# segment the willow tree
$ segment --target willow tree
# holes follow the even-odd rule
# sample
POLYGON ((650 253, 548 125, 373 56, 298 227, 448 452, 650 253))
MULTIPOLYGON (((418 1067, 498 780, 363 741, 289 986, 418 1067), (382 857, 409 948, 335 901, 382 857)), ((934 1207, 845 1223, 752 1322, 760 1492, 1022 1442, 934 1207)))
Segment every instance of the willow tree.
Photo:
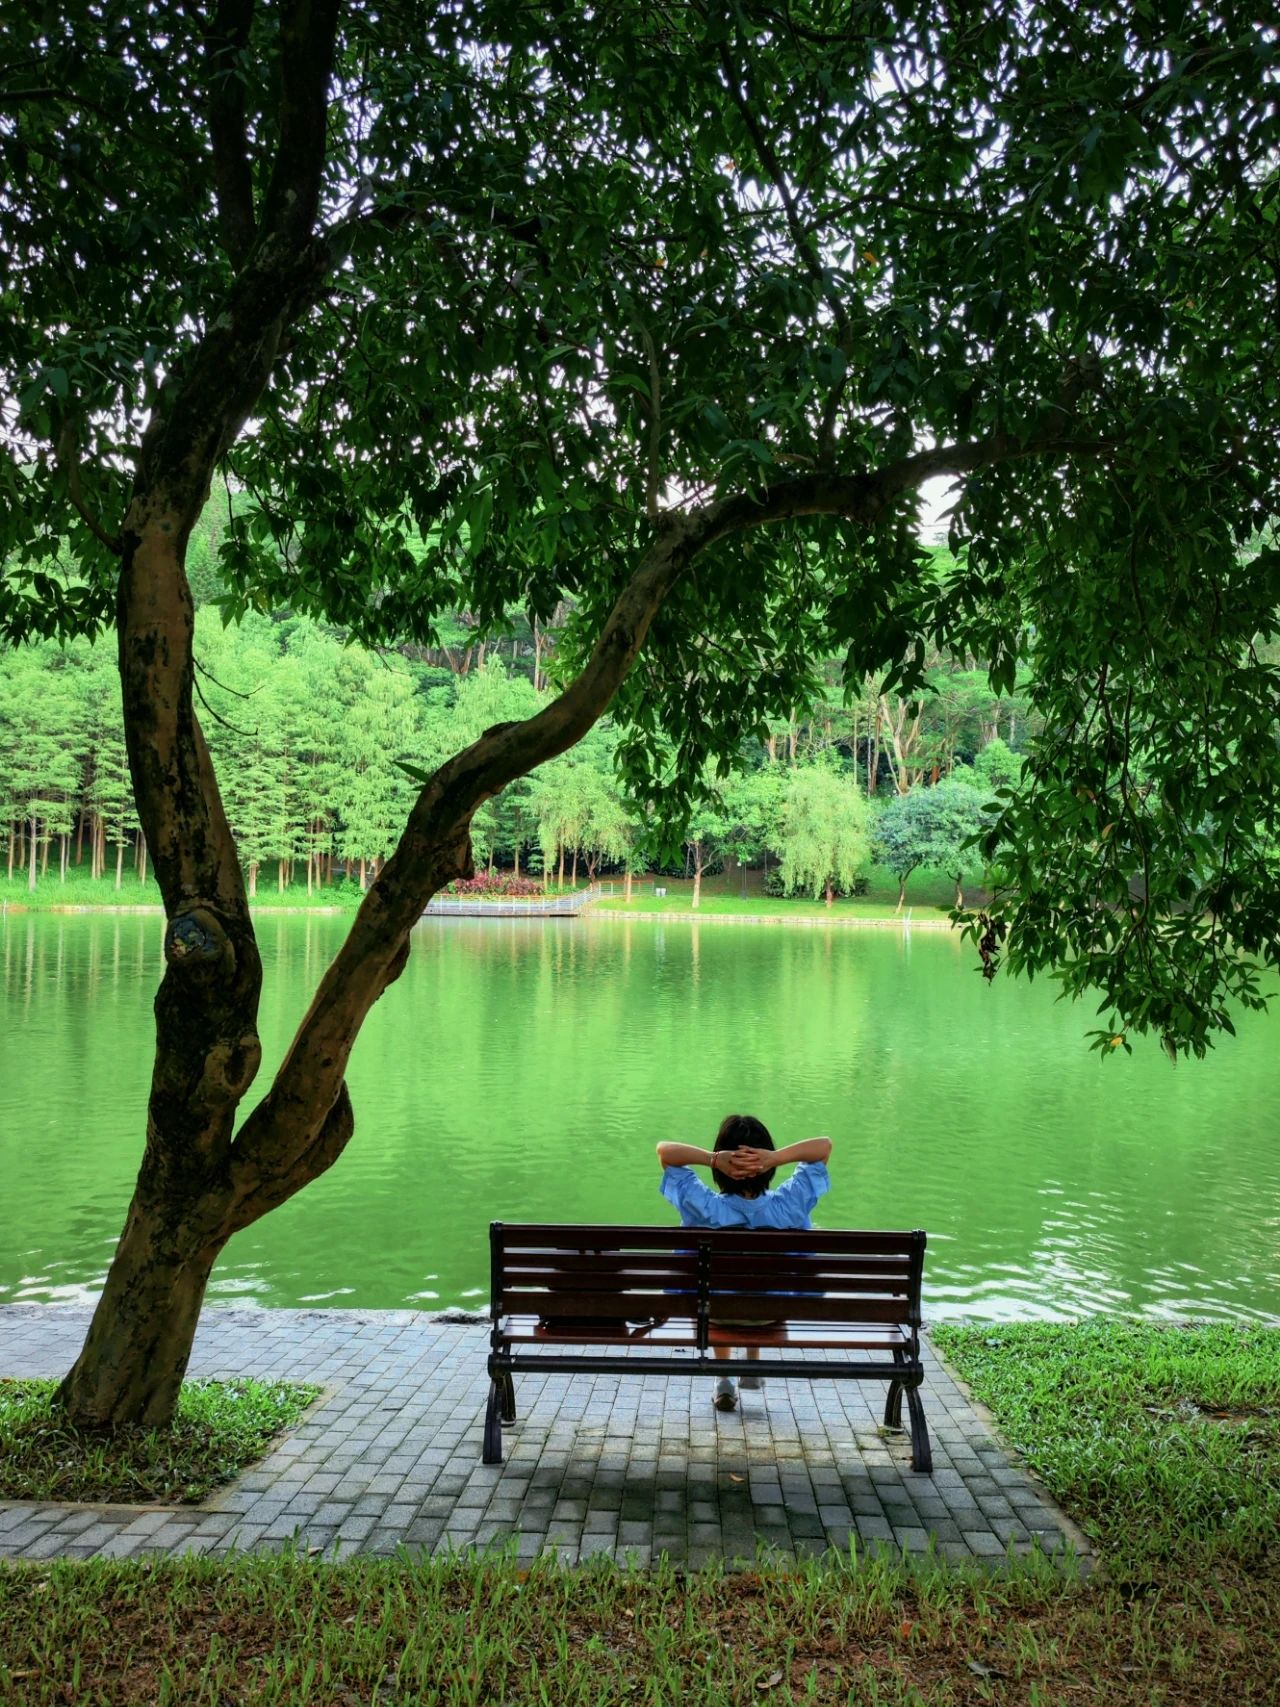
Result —
POLYGON ((1278 553, 1239 550, 1275 513, 1276 42, 1243 7, 1105 9, 1099 18, 1037 3, 991 18, 921 3, 757 5, 395 0, 75 0, 7 12, 0 30, 0 367, 5 453, 0 463, 0 623, 11 638, 115 629, 134 794, 167 913, 153 1075, 136 1194, 83 1350, 60 1391, 80 1420, 169 1416, 212 1265, 226 1240, 335 1163, 353 1133, 345 1070, 364 1016, 406 965, 411 927, 435 889, 470 870, 470 818, 501 786, 576 742, 612 701, 631 787, 679 817, 704 774, 820 688, 817 660, 839 649, 854 683, 879 668, 912 692, 930 643, 984 658, 999 688, 1030 649, 1046 736, 993 835, 1018 886, 1007 904, 1011 958, 1097 984, 1120 1023, 1199 1049, 1275 948, 1273 867, 1257 852, 1276 815, 1275 677, 1255 643, 1273 624, 1278 553), (431 644, 442 612, 468 609, 484 634, 572 606, 561 693, 535 716, 492 727, 423 778, 404 826, 269 1086, 254 1095, 261 968, 237 853, 199 720, 186 542, 208 504, 228 510, 220 551, 229 612, 282 606, 323 615, 364 641, 431 644), (921 571, 915 493, 937 474, 956 479, 955 569, 942 581, 921 571))

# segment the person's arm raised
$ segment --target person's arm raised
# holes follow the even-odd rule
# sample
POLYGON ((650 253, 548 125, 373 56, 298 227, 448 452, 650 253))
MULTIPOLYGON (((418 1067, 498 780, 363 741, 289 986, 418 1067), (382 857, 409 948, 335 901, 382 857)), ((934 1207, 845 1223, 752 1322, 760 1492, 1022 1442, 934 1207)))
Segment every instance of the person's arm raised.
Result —
POLYGON ((830 1157, 833 1143, 829 1137, 821 1136, 811 1138, 788 1145, 774 1152, 772 1160, 774 1165, 783 1165, 802 1162, 817 1162, 826 1163, 830 1157))
POLYGON ((656 1146, 657 1154, 663 1168, 683 1166, 707 1166, 714 1171, 720 1171, 733 1177, 743 1177, 743 1171, 736 1165, 741 1151, 714 1151, 674 1141, 662 1141, 656 1146))

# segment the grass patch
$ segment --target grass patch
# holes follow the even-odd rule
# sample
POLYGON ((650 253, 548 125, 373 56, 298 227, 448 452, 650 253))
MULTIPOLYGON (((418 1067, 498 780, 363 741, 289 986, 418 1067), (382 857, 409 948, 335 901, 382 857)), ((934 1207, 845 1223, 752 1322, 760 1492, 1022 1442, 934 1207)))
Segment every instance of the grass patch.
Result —
MULTIPOLYGON (((121 909, 164 906, 161 893, 150 872, 144 882, 139 882, 133 869, 126 870, 119 890, 115 886, 113 866, 97 881, 72 868, 65 882, 60 881, 56 867, 38 880, 35 890, 28 890, 25 877, 10 879, 0 871, 0 903, 12 910, 45 911, 69 908, 121 909)), ((253 912, 280 909, 356 909, 362 896, 354 879, 315 888, 309 896, 303 883, 278 891, 274 879, 260 879, 258 893, 250 904, 253 912)))
MULTIPOLYGON (((839 920, 897 917, 897 879, 884 867, 873 867, 867 872, 868 892, 860 898, 835 900, 831 907, 808 896, 770 897, 763 895, 763 871, 749 870, 721 873, 703 880, 698 913, 692 915, 692 879, 669 877, 646 878, 633 884, 633 900, 627 904, 622 897, 623 880, 614 876, 602 879, 606 893, 595 909, 628 913, 663 912, 689 912, 693 917, 728 915, 839 920), (654 887, 665 887, 665 897, 654 896, 654 887)), ((946 873, 922 869, 911 875, 904 910, 917 920, 925 916, 946 919, 954 903, 954 883, 946 873)), ((979 905, 985 894, 974 877, 965 884, 966 903, 979 905)))
POLYGON ((1259 1584, 1133 1600, 1118 1590, 1067 1583, 1044 1563, 993 1577, 978 1571, 837 1558, 780 1569, 630 1572, 609 1564, 567 1569, 546 1560, 524 1570, 511 1558, 358 1559, 339 1565, 289 1554, 141 1565, 113 1560, 17 1567, 0 1573, 0 1697, 17 1707, 73 1702, 90 1707, 190 1703, 269 1707, 365 1707, 402 1701, 441 1707, 611 1707, 625 1702, 654 1707, 845 1707, 849 1704, 1129 1701, 1190 1707, 1210 1700, 1267 1701, 1280 1659, 1275 1624, 1259 1584))
POLYGON ((0 1499, 141 1503, 194 1503, 262 1456, 281 1431, 291 1426, 320 1392, 318 1387, 287 1383, 193 1380, 183 1384, 172 1429, 129 1427, 87 1432, 70 1427, 52 1404, 57 1381, 0 1379, 0 1499))
POLYGON ((1119 1566, 1151 1562, 1191 1568, 1229 1563, 1252 1570, 1266 1560, 1280 1531, 1280 1329, 1250 1324, 1168 1325, 1099 1319, 1083 1323, 935 1327, 932 1336, 979 1398, 992 1409, 1003 1432, 1083 1529, 1119 1566))

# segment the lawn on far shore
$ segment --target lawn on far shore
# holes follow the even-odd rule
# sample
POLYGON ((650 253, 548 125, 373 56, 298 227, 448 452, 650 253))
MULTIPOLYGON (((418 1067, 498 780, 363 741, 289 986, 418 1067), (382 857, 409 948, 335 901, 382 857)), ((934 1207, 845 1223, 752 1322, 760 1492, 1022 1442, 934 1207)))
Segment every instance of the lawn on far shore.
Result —
MULTIPOLYGON (((734 868, 703 879, 698 912, 692 910, 693 880, 682 876, 643 875, 633 880, 631 902, 624 901, 625 878, 615 874, 598 879, 604 894, 594 907, 598 912, 649 913, 688 913, 692 916, 773 917, 832 922, 902 917, 945 922, 954 903, 955 883, 947 873, 922 868, 911 875, 901 916, 897 907, 898 881, 886 868, 876 866, 868 870, 866 896, 835 900, 831 906, 808 895, 774 898, 763 894, 764 872, 756 868, 734 868)), ((150 873, 143 882, 130 869, 116 888, 113 868, 96 881, 74 868, 63 882, 55 869, 41 877, 33 891, 20 874, 10 880, 0 871, 0 908, 14 911, 161 908, 161 895, 150 873)), ((272 871, 262 873, 251 907, 254 912, 309 910, 354 911, 362 897, 357 882, 345 880, 316 887, 310 892, 297 882, 281 890, 272 871)), ((976 877, 965 880, 965 904, 980 907, 987 898, 976 877)), ((549 883, 547 893, 554 894, 588 887, 584 875, 576 885, 549 883)))

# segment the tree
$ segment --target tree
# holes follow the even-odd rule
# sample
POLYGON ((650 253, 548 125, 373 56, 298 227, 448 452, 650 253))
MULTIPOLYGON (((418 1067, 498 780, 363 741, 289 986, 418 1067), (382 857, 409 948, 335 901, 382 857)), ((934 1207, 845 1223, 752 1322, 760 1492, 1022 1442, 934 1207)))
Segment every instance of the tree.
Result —
POLYGON ((924 862, 928 837, 927 822, 928 808, 924 804, 930 791, 917 787, 906 794, 895 794, 879 805, 874 821, 873 844, 876 859, 890 870, 898 880, 898 897, 895 911, 900 913, 905 903, 907 882, 911 874, 924 862))
POLYGON ((997 688, 1033 653, 1032 704, 1047 733, 990 833, 1015 884, 1003 905, 1012 965, 1060 964, 1069 989, 1095 983, 1123 1023, 1199 1050, 1277 958, 1275 895, 1251 853, 1280 815, 1272 670, 1251 647, 1274 623, 1280 554, 1269 539, 1246 565, 1238 548, 1275 514, 1277 411, 1266 328, 1277 323, 1275 36, 1233 4, 1150 28, 1146 14, 1023 7, 992 16, 896 3, 856 14, 813 0, 787 10, 691 5, 531 8, 501 0, 442 9, 412 0, 218 0, 208 8, 79 3, 7 14, 0 53, 1 303, 0 626, 10 638, 116 629, 131 780, 168 918, 145 1152, 126 1227, 62 1405, 86 1423, 169 1417, 212 1264, 227 1240, 334 1164, 355 1127, 344 1070, 365 1015, 405 966, 411 928, 432 892, 470 869, 472 815, 509 782, 571 747, 612 704, 631 791, 678 822, 705 773, 820 691, 819 658, 843 652, 848 683, 887 670, 894 693, 917 693, 929 646, 985 659, 997 688), (555 659, 562 690, 537 713, 489 728, 430 774, 270 1086, 243 1112, 259 1063, 260 964, 237 851, 196 707, 187 545, 212 490, 251 496, 228 516, 217 563, 225 615, 289 605, 368 641, 434 645, 440 614, 465 609, 483 634, 506 634, 513 611, 543 625, 572 598, 555 659), (947 573, 922 566, 913 493, 938 474, 962 481, 947 573), (1138 748, 1157 782, 1142 796, 1129 785, 1138 748))
POLYGON ((899 911, 905 898, 906 879, 917 866, 924 865, 946 872, 955 884, 956 909, 963 908, 963 876, 966 863, 974 858, 972 843, 986 825, 985 794, 971 782, 968 767, 959 767, 953 776, 932 786, 913 789, 910 794, 885 803, 875 832, 882 857, 899 878, 899 911))
POLYGON ((996 736, 989 741, 974 758, 972 768, 975 784, 989 792, 1002 788, 1015 788, 1021 776, 1023 765, 1022 757, 1011 750, 1003 738, 996 736))
POLYGON ((795 769, 788 776, 781 804, 778 830, 782 880, 789 893, 811 888, 815 898, 823 892, 828 907, 833 903, 836 888, 849 891, 870 860, 870 804, 854 778, 820 762, 795 769))

